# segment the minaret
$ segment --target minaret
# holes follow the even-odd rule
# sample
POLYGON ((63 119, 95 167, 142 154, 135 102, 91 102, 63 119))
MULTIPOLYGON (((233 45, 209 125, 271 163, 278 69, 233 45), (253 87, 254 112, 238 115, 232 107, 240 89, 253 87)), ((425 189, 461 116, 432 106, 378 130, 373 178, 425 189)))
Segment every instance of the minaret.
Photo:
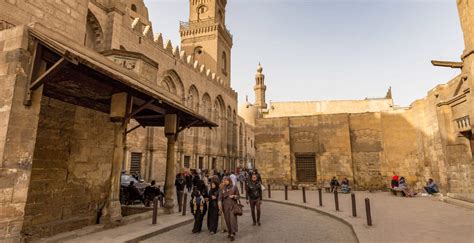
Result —
POLYGON ((255 105, 259 110, 268 108, 265 99, 266 86, 264 82, 265 80, 265 76, 263 73, 263 69, 260 63, 259 64, 257 68, 257 73, 255 77, 256 83, 254 87, 255 95, 255 105))
POLYGON ((223 80, 226 86, 230 86, 231 68, 231 49, 233 45, 233 38, 226 26, 225 21, 227 0, 190 0, 190 7, 189 22, 181 22, 180 26, 181 44, 181 48, 188 54, 193 55, 193 60, 198 61, 200 65, 204 65, 223 80))

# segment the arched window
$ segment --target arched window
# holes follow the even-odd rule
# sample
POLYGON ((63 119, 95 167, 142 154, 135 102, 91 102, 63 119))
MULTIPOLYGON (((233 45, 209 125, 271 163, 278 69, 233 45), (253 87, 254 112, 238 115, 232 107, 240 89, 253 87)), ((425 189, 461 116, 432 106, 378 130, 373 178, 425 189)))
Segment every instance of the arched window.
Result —
POLYGON ((227 76, 227 56, 225 52, 224 53, 223 51, 221 60, 222 62, 222 73, 227 76))
POLYGON ((137 12, 137 6, 134 4, 131 5, 131 10, 135 12, 137 12))
POLYGON ((85 46, 96 51, 100 51, 102 50, 103 36, 103 32, 101 27, 97 19, 91 11, 88 11, 87 18, 86 31, 85 42, 85 46))

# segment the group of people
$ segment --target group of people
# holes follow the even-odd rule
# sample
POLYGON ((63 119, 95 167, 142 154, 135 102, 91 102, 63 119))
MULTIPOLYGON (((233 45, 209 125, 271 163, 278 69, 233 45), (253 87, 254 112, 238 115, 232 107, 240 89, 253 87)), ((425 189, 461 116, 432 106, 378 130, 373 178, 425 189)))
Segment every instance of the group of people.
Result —
POLYGON ((330 192, 334 192, 336 189, 337 191, 340 186, 341 193, 350 193, 351 189, 349 185, 349 181, 348 178, 344 178, 341 182, 340 184, 338 180, 335 176, 334 176, 330 182, 330 192))
POLYGON ((203 221, 207 213, 207 228, 212 235, 218 233, 219 221, 222 232, 227 232, 228 237, 231 241, 235 241, 235 236, 238 231, 238 221, 237 217, 241 215, 240 193, 237 184, 239 182, 244 183, 246 191, 246 203, 250 204, 252 215, 253 225, 261 226, 260 222, 263 185, 262 187, 261 178, 257 170, 251 170, 243 169, 238 172, 216 171, 200 171, 199 169, 183 173, 179 173, 176 177, 175 184, 179 205, 181 206, 182 197, 186 188, 191 194, 191 199, 189 203, 191 211, 194 217, 193 233, 201 233, 203 221))
MULTIPOLYGON (((410 197, 416 196, 418 194, 413 189, 409 187, 406 180, 403 176, 399 177, 398 175, 394 175, 392 178, 391 183, 391 188, 394 189, 398 190, 403 192, 405 196, 410 197)), ((430 178, 426 183, 426 185, 423 189, 430 195, 434 194, 439 192, 439 189, 437 185, 434 181, 434 180, 430 178)))
POLYGON ((130 181, 130 182, 125 191, 125 197, 126 199, 125 204, 127 205, 132 204, 136 201, 140 201, 141 202, 147 207, 149 207, 151 203, 157 196, 159 203, 163 204, 164 193, 161 191, 160 187, 156 185, 156 181, 152 180, 150 184, 151 185, 146 186, 142 194, 136 186, 134 181, 130 181))

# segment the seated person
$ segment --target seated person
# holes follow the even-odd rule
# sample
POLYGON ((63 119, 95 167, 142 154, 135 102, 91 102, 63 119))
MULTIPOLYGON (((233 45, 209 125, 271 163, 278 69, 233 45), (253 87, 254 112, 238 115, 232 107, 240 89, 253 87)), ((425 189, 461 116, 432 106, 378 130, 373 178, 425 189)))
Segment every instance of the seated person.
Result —
POLYGON ((333 191, 337 190, 337 189, 340 185, 336 177, 334 176, 330 182, 330 186, 331 190, 329 191, 333 192, 333 191))
POLYGON ((439 189, 437 185, 433 180, 433 179, 430 178, 426 184, 426 186, 424 188, 427 193, 431 195, 431 194, 438 193, 439 191, 439 189))
POLYGON ((127 205, 132 204, 133 204, 135 200, 139 200, 142 202, 143 202, 143 198, 140 194, 139 190, 138 189, 134 184, 134 181, 130 181, 130 183, 128 187, 127 188, 127 205))
POLYGON ((349 180, 346 178, 344 178, 341 182, 341 192, 344 193, 350 193, 349 180))
POLYGON ((148 207, 150 206, 150 202, 152 202, 156 196, 157 197, 160 202, 163 197, 163 192, 161 192, 160 188, 156 186, 156 182, 157 181, 153 180, 151 181, 151 185, 146 187, 144 191, 144 196, 145 206, 148 207))
POLYGON ((418 193, 416 193, 410 188, 408 186, 404 177, 402 177, 399 179, 398 186, 398 190, 404 191, 402 192, 408 197, 412 197, 416 195, 418 193))
POLYGON ((396 175, 394 175, 391 181, 391 188, 393 189, 398 188, 399 184, 399 177, 396 175))

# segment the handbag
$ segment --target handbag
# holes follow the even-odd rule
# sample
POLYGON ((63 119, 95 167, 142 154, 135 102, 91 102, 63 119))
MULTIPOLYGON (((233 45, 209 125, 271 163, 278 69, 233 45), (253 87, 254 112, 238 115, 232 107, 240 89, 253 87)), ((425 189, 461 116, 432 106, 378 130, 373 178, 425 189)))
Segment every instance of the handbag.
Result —
POLYGON ((232 209, 233 214, 237 216, 242 216, 243 214, 243 207, 244 207, 241 203, 239 199, 237 199, 237 202, 232 209))

